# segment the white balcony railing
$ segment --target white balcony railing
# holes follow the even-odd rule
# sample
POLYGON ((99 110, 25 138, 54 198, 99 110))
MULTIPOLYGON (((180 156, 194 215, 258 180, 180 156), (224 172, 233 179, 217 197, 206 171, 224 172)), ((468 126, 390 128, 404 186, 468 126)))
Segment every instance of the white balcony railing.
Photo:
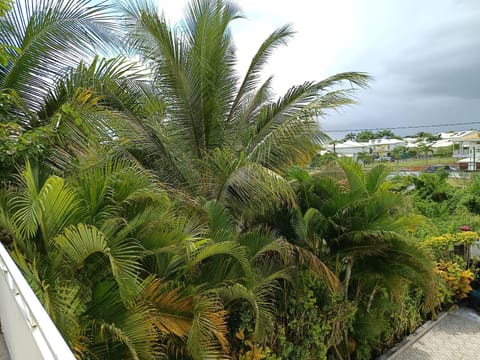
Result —
POLYGON ((9 254, 0 242, 0 320, 3 333, 11 360, 38 360, 54 359, 63 360, 74 360, 75 358, 70 349, 47 313, 9 254))

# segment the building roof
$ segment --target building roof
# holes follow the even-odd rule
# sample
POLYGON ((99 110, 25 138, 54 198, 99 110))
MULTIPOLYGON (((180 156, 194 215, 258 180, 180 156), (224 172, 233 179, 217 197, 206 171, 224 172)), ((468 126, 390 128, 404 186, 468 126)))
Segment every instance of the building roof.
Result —
POLYGON ((342 143, 337 143, 335 146, 335 148, 355 148, 368 147, 370 143, 358 142, 350 140, 349 140, 342 143))
POLYGON ((478 132, 475 130, 467 130, 463 131, 454 131, 441 133, 439 134, 442 140, 443 139, 454 139, 463 137, 478 132))
POLYGON ((465 132, 466 134, 453 138, 452 139, 456 141, 480 141, 480 134, 476 131, 468 131, 470 132, 465 132))
POLYGON ((438 148, 451 146, 453 143, 454 142, 450 139, 444 139, 436 141, 431 145, 432 147, 433 148, 438 148))
POLYGON ((369 145, 388 145, 399 144, 403 144, 406 142, 402 139, 385 139, 381 138, 383 139, 373 139, 369 141, 369 145))

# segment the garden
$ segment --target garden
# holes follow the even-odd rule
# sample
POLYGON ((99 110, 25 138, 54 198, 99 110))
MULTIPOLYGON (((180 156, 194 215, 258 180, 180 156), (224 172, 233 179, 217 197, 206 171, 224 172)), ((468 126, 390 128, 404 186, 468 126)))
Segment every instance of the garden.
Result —
POLYGON ((294 30, 287 25, 273 31, 256 52, 245 74, 237 73, 234 41, 229 25, 244 14, 227 1, 192 0, 181 26, 172 26, 151 2, 125 2, 115 8, 92 0, 2 2, 0 77, 0 238, 78 359, 370 359, 380 355, 427 320, 456 303, 465 301, 479 275, 470 248, 477 241, 480 227, 480 177, 456 187, 443 172, 387 179, 390 169, 381 163, 366 169, 351 160, 328 157, 310 166, 326 136, 319 130, 318 121, 328 110, 355 103, 353 93, 369 85, 371 77, 365 73, 347 72, 293 86, 281 97, 273 93, 271 78, 264 78, 270 56, 293 36, 294 30))

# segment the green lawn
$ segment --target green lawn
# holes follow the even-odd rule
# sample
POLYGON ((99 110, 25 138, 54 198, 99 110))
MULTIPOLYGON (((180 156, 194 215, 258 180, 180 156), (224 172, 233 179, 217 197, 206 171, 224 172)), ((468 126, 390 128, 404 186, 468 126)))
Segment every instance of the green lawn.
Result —
MULTIPOLYGON (((430 165, 436 164, 440 164, 444 165, 449 164, 455 165, 455 164, 458 159, 451 157, 432 157, 427 159, 418 159, 416 158, 404 159, 393 162, 384 162, 384 164, 392 168, 392 170, 403 169, 408 169, 412 168, 416 170, 420 170, 430 165)), ((371 168, 377 164, 379 164, 376 162, 366 165, 367 169, 371 168)))

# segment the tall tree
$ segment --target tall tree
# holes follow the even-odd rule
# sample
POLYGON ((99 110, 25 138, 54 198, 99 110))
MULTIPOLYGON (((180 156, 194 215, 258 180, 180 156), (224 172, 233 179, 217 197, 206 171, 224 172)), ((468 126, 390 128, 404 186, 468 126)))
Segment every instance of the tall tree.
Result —
POLYGON ((357 134, 356 139, 356 141, 362 142, 366 142, 372 139, 375 139, 376 137, 375 133, 372 133, 374 132, 368 130, 364 130, 357 134))
MULTIPOLYGON (((195 239, 195 234, 184 232, 185 225, 181 215, 173 214, 168 196, 148 173, 124 160, 120 161, 106 159, 98 164, 80 170, 76 178, 64 179, 27 165, 18 178, 18 185, 0 194, 0 225, 10 235, 12 254, 32 288, 78 358, 127 359, 155 359, 167 354, 181 353, 196 359, 224 356, 228 352, 225 312, 219 299, 189 288, 191 282, 162 275, 151 261, 155 254, 171 252, 172 243, 177 245, 173 260, 186 259, 191 255, 199 267, 198 252, 186 252, 186 244, 196 246, 182 238, 195 239)), ((204 243, 204 239, 198 239, 198 243, 204 243)))
POLYGON ((23 108, 23 114, 27 117, 22 121, 27 126, 34 126, 38 120, 34 113, 40 109, 47 93, 57 78, 71 67, 77 65, 81 59, 93 55, 95 51, 100 49, 100 45, 111 44, 115 41, 114 33, 118 28, 114 19, 107 11, 108 7, 105 3, 99 4, 89 0, 59 1, 52 2, 42 1, 27 0, 15 2, 0 24, 0 39, 15 52, 6 65, 0 67, 0 88, 4 91, 9 91, 23 108))
POLYGON ((16 162, 24 162, 26 157, 36 157, 44 155, 46 149, 50 148, 57 133, 65 133, 79 126, 81 112, 77 111, 79 107, 90 108, 95 97, 88 96, 87 89, 76 89, 76 96, 63 97, 55 113, 51 108, 45 107, 46 97, 55 87, 58 80, 83 60, 89 59, 98 51, 108 51, 116 41, 116 35, 120 30, 106 3, 101 4, 91 0, 52 1, 20 0, 14 2, 0 22, 0 36, 4 57, 0 56, 0 127, 1 147, 0 166, 3 175, 13 172, 16 162), (69 129, 58 129, 68 117, 73 118, 75 113, 76 124, 69 129), (66 105, 62 110, 62 105, 69 102, 74 102, 66 105))
POLYGON ((376 137, 379 138, 400 138, 392 131, 388 129, 384 129, 382 130, 381 130, 376 133, 376 137))
POLYGON ((355 133, 351 132, 347 134, 346 134, 344 138, 341 140, 344 142, 350 140, 356 140, 356 136, 357 136, 355 133))
POLYGON ((147 166, 155 170, 163 179, 196 195, 219 200, 232 206, 235 202, 245 209, 256 207, 257 199, 289 201, 291 195, 286 184, 279 175, 293 163, 306 163, 315 150, 315 143, 325 139, 318 126, 316 116, 323 115, 325 109, 352 103, 351 92, 356 86, 365 87, 369 77, 362 73, 341 73, 318 82, 314 81, 291 87, 284 96, 273 98, 270 78, 262 82, 262 69, 275 49, 285 44, 293 34, 291 26, 284 26, 274 31, 262 44, 253 58, 245 75, 240 79, 235 67, 237 60, 229 26, 231 22, 242 16, 237 7, 227 1, 195 0, 188 5, 185 18, 181 24, 171 27, 163 16, 159 16, 156 8, 148 4, 128 3, 123 7, 128 16, 129 43, 140 55, 144 63, 152 70, 154 86, 165 105, 165 116, 149 116, 135 119, 118 134, 127 144, 127 149, 147 166), (351 86, 343 88, 345 82, 351 86))
POLYGON ((428 158, 430 154, 433 154, 433 150, 432 145, 431 143, 427 143, 423 142, 424 143, 420 143, 417 147, 419 155, 420 154, 422 154, 425 160, 425 163, 428 164, 428 158))

